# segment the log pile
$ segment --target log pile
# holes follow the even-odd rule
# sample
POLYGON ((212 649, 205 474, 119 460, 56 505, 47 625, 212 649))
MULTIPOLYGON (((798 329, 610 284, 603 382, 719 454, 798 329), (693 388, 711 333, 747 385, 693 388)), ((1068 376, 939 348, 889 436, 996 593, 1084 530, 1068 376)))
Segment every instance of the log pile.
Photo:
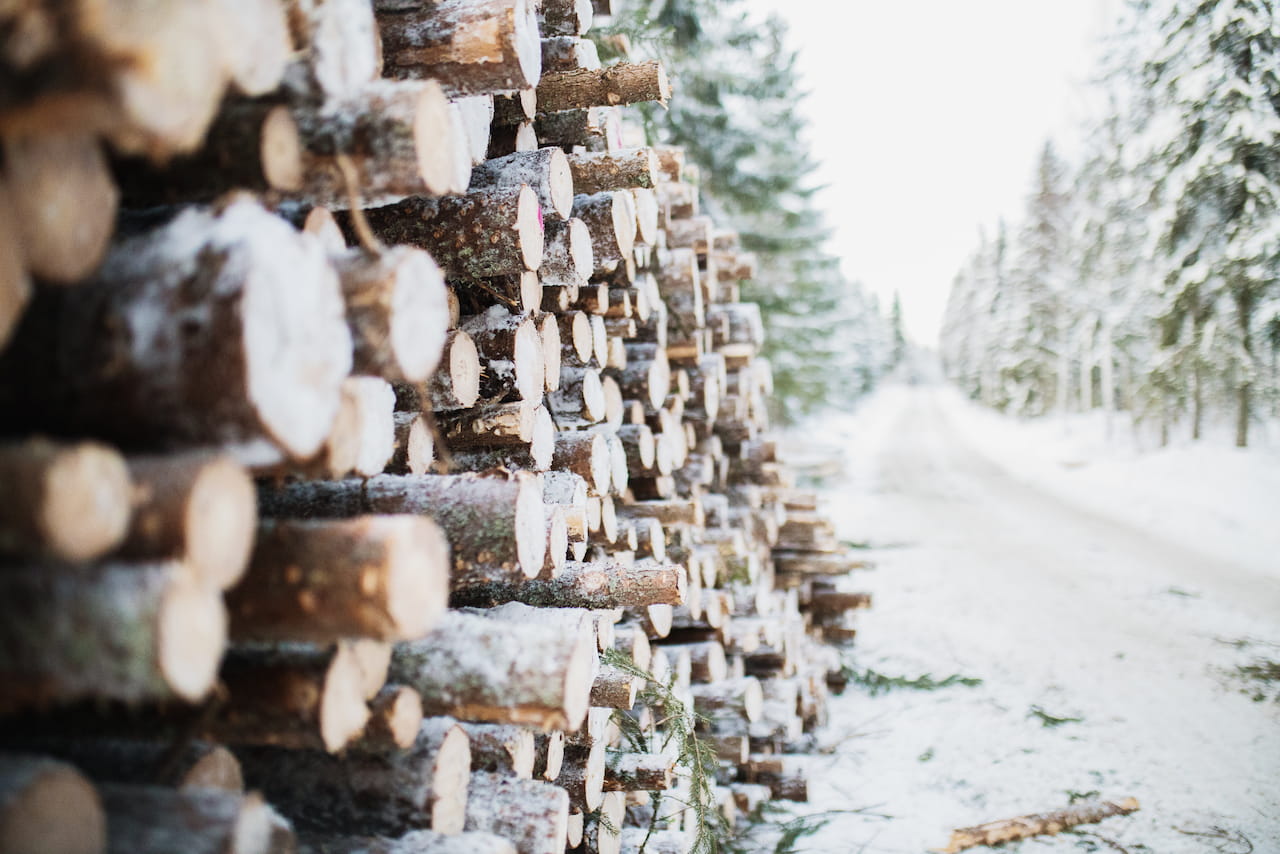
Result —
POLYGON ((758 307, 738 299, 754 260, 704 215, 679 149, 622 146, 622 105, 672 94, 657 62, 601 66, 588 40, 593 4, 576 0, 226 0, 171 4, 143 22, 129 3, 101 0, 101 15, 32 2, 0 16, 10 30, 34 34, 0 49, 1 100, 0 263, 0 708, 0 837, 16 851, 607 852, 637 848, 637 828, 656 828, 650 844, 680 852, 719 815, 729 821, 768 798, 806 799, 805 739, 823 724, 836 644, 852 640, 851 613, 869 603, 837 583, 855 564, 783 463, 768 432, 769 377, 758 307), (679 735, 689 730, 716 758, 691 775, 679 735))

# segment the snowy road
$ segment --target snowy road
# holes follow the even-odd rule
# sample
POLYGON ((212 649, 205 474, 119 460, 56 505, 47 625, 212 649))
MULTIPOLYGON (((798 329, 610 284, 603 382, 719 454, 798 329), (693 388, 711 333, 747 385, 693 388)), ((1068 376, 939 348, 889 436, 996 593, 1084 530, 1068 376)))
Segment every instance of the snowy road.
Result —
MULTIPOLYGON (((871 541, 878 569, 854 577, 849 587, 874 592, 876 607, 861 618, 855 664, 888 676, 977 677, 983 684, 928 691, 901 689, 874 697, 854 686, 834 702, 828 738, 835 750, 815 766, 811 805, 820 809, 868 809, 873 815, 839 815, 801 850, 917 853, 944 844, 951 828, 1066 806, 1072 793, 1138 797, 1143 811, 1086 829, 1107 838, 1073 836, 1023 843, 1019 852, 1122 850, 1133 852, 1280 852, 1280 702, 1255 701, 1234 668, 1260 658, 1280 660, 1280 554, 1257 554, 1246 562, 1218 558, 1232 534, 1229 523, 1198 537, 1195 549, 1127 523, 1075 502, 1020 476, 1013 445, 998 461, 968 439, 960 403, 939 390, 923 387, 884 392, 853 425, 850 483, 834 488, 828 508, 845 538, 871 541)), ((1179 485, 1156 484, 1164 502, 1177 501, 1179 485)))

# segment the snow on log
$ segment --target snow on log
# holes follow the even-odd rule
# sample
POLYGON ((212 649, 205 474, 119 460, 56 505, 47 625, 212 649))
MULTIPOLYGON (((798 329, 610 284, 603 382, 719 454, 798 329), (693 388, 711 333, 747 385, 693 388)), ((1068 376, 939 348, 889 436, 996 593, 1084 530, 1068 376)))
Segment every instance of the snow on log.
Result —
POLYGON ((41 429, 103 436, 136 445, 223 444, 253 464, 274 464, 284 455, 303 460, 320 450, 338 409, 340 385, 350 370, 351 348, 336 276, 319 243, 247 199, 237 198, 219 212, 187 210, 167 225, 116 245, 94 278, 69 294, 44 292, 0 360, 0 418, 8 429, 41 429))
POLYGON ((1054 835, 1075 826, 1095 823, 1110 817, 1131 814, 1140 808, 1137 799, 1129 797, 1115 802, 1089 802, 1078 804, 1063 810, 1022 816, 1015 818, 991 822, 954 831, 946 847, 938 850, 944 854, 952 854, 970 848, 992 846, 1042 835, 1054 835))
POLYGON ((551 579, 525 579, 477 584, 454 590, 451 601, 455 606, 468 605, 492 606, 508 602, 518 602, 539 607, 605 609, 656 604, 678 604, 684 600, 687 579, 684 567, 677 565, 646 565, 626 566, 615 563, 597 563, 568 561, 559 575, 551 579))
POLYGON ((535 760, 535 736, 533 730, 524 727, 508 724, 476 723, 461 723, 470 740, 471 750, 471 770, 502 773, 524 779, 532 779, 535 760))
POLYGON ((610 152, 591 152, 575 153, 569 156, 567 164, 572 173, 572 185, 576 193, 588 195, 610 190, 629 190, 633 188, 652 188, 657 184, 658 167, 652 148, 636 148, 610 152))
POLYGON ((459 719, 486 722, 525 724, 538 727, 576 729, 585 717, 596 660, 594 637, 569 626, 518 623, 450 610, 440 624, 422 640, 401 643, 394 649, 390 678, 419 691, 427 714, 448 714, 459 719))
POLYGON ((339 276, 346 307, 346 317, 353 339, 353 369, 356 373, 383 377, 390 381, 422 382, 436 370, 445 341, 448 317, 446 289, 441 271, 426 252, 406 246, 399 246, 374 254, 355 248, 331 258, 339 276))
POLYGON ((468 192, 496 188, 517 188, 521 185, 528 185, 535 192, 544 216, 548 219, 567 220, 572 209, 577 177, 571 172, 569 160, 560 148, 549 147, 527 152, 517 152, 503 157, 486 160, 472 170, 468 192))

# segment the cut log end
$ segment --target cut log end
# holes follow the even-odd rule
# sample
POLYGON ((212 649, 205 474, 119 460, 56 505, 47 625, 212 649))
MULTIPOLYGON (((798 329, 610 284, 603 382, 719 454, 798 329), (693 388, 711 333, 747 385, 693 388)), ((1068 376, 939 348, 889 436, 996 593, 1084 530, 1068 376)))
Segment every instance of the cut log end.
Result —
POLYGON ((439 833, 456 834, 463 831, 466 820, 468 783, 471 771, 471 753, 469 740, 465 730, 455 724, 444 736, 435 758, 435 773, 432 788, 433 793, 438 793, 431 808, 431 827, 439 833))
POLYGON ((111 448, 94 443, 81 443, 59 451, 43 474, 45 499, 40 510, 39 528, 43 539, 54 554, 72 561, 87 560, 98 556, 120 544, 126 533, 130 516, 130 478, 121 455, 111 448))
POLYGON ((543 505, 540 483, 532 477, 523 477, 516 500, 515 523, 518 558, 521 570, 526 578, 536 578, 542 570, 545 558, 547 545, 546 515, 543 505))
POLYGON ((424 517, 405 517, 395 521, 402 523, 403 535, 392 538, 390 545, 390 560, 392 568, 388 581, 387 599, 391 616, 405 639, 421 637, 437 622, 446 608, 448 595, 448 573, 443 569, 450 565, 449 547, 445 535, 435 523, 424 517))
POLYGON ((225 644, 227 629, 226 613, 220 597, 210 595, 202 582, 193 576, 184 575, 168 586, 163 595, 159 615, 159 665, 167 683, 177 696, 188 701, 199 700, 214 681, 225 644))
POLYGON ((544 230, 543 215, 536 194, 533 189, 526 185, 521 188, 518 201, 516 229, 519 236, 518 240, 522 257, 526 270, 536 271, 541 264, 544 248, 544 230))
POLYGON ((8 852, 47 852, 51 854, 98 854, 106 849, 106 830, 102 804, 93 786, 70 765, 38 757, 11 756, 0 759, 0 850, 8 852))
POLYGON ((200 468, 190 491, 184 527, 188 538, 184 558, 215 586, 224 589, 234 584, 241 576, 247 564, 256 528, 256 491, 245 469, 230 458, 219 456, 200 468))
POLYGON ((279 191, 294 192, 302 190, 305 184, 304 153, 299 129, 288 107, 281 105, 273 108, 268 112, 261 127, 260 140, 260 155, 264 178, 269 186, 279 191))
POLYGON ((458 119, 458 112, 454 110, 439 83, 434 80, 423 81, 415 107, 413 127, 418 169, 427 192, 434 195, 465 192, 466 184, 457 180, 460 171, 458 152, 448 142, 456 138, 454 124, 458 119))

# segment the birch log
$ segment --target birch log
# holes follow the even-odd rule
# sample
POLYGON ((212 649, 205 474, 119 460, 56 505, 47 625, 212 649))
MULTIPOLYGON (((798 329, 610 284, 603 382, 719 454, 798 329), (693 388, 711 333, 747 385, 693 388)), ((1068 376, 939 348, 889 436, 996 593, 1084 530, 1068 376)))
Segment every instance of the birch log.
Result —
POLYGON ((532 780, 521 780, 483 772, 475 772, 471 777, 466 826, 466 830, 490 833, 512 840, 519 854, 562 854, 566 848, 569 805, 566 792, 551 783, 532 780))

